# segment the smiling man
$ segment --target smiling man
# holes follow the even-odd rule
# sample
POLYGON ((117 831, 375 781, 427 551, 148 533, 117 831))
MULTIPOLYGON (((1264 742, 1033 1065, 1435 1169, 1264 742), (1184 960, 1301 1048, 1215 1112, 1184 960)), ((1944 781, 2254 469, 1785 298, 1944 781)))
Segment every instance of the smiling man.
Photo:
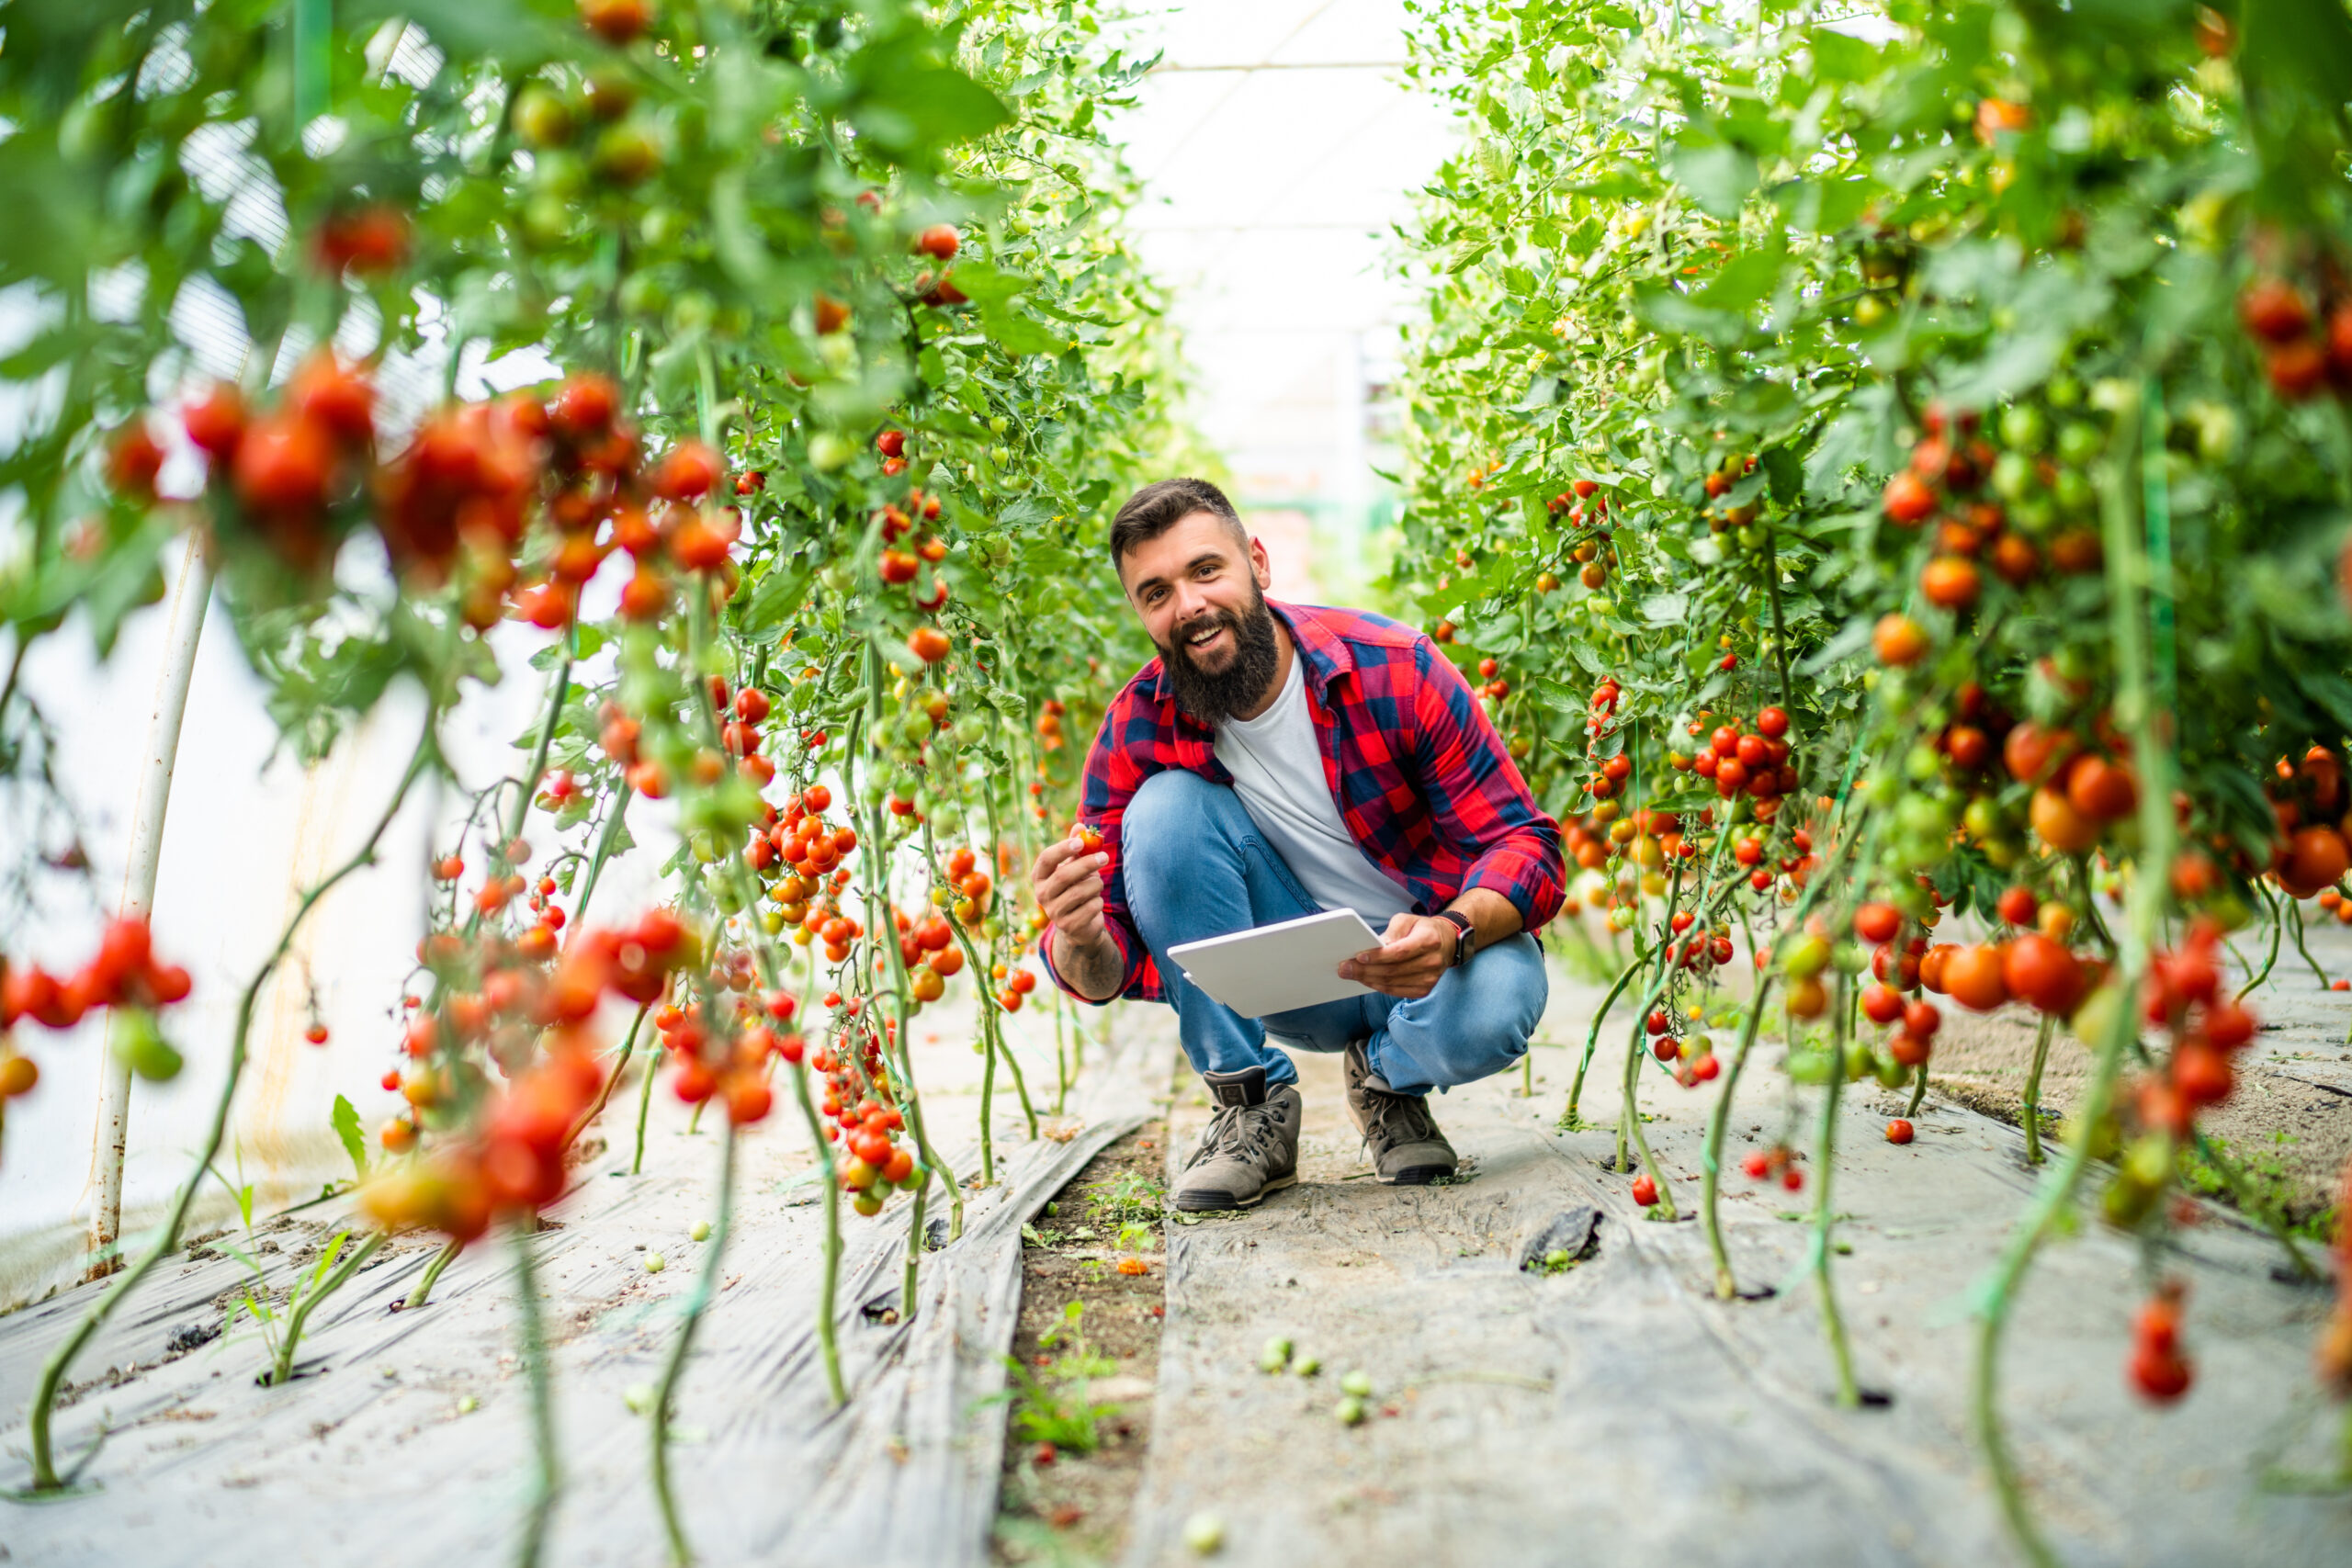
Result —
POLYGON ((1268 602, 1268 558, 1216 485, 1176 478, 1137 491, 1114 518, 1110 547, 1125 592, 1159 651, 1111 704, 1087 761, 1082 817, 1103 835, 1099 851, 1068 839, 1041 853, 1031 874, 1051 926, 1042 950, 1057 983, 1082 999, 1163 998, 1177 1010, 1182 1043, 1219 1106, 1174 1192, 1180 1210, 1238 1209, 1295 1180, 1303 1109, 1293 1062, 1271 1043, 1343 1055, 1349 1108, 1383 1182, 1422 1184, 1454 1171, 1457 1157, 1428 1107, 1427 1093, 1504 1070, 1524 1054, 1549 988, 1534 931, 1561 904, 1563 874, 1557 824, 1536 807, 1500 739, 1455 669, 1426 636, 1376 615, 1268 602), (1382 942, 1340 968, 1374 993, 1252 1021, 1191 986, 1165 956, 1172 946, 1344 906, 1382 931, 1382 942))

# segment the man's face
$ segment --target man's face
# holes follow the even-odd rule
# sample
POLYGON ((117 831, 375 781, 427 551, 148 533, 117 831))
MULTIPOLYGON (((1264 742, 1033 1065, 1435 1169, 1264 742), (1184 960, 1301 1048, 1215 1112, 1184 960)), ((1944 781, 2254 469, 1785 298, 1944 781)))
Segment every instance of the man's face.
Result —
POLYGON ((1233 713, 1254 710, 1272 682, 1277 656, 1272 624, 1261 591, 1271 582, 1270 566, 1260 544, 1237 538, 1234 526, 1214 513, 1199 511, 1129 553, 1119 562, 1122 582, 1174 681, 1179 702, 1202 721, 1214 724, 1233 713))

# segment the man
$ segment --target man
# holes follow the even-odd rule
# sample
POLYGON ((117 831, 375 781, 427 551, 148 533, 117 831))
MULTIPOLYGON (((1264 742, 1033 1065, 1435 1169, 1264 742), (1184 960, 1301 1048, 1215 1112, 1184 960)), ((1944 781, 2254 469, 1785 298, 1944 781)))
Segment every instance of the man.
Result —
POLYGON ((1239 1209, 1295 1181, 1303 1107, 1291 1058, 1267 1043, 1343 1053, 1348 1104, 1382 1182, 1421 1184, 1453 1172, 1457 1157, 1426 1105, 1427 1091, 1480 1079, 1518 1061, 1543 1010, 1549 987, 1533 932, 1561 904, 1563 875, 1557 823, 1540 810, 1464 681, 1428 637, 1376 615, 1270 603, 1268 558, 1219 489, 1203 480, 1177 478, 1139 490, 1115 516, 1110 547, 1125 590, 1159 653, 1112 702, 1087 761, 1082 818, 1102 834, 1099 850, 1069 838, 1041 853, 1031 876, 1050 927, 1041 949, 1055 981, 1081 999, 1164 998, 1177 1010, 1182 1043, 1220 1107, 1174 1191, 1179 1210, 1239 1209), (1253 1020, 1243 1018, 1191 985, 1165 956, 1171 946, 1340 907, 1354 908, 1383 938, 1339 969, 1376 993, 1253 1020))

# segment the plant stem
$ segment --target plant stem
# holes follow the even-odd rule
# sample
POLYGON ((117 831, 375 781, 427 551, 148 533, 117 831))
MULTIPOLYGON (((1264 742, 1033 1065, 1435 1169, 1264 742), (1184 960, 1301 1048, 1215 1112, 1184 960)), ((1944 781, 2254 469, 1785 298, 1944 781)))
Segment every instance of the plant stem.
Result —
POLYGON ((633 789, 625 781, 619 786, 609 809, 609 814, 583 876, 580 892, 571 917, 574 932, 584 928, 585 916, 601 874, 621 829, 628 807, 633 798, 633 789))
POLYGON ((413 1311, 426 1304, 432 1291, 445 1269, 462 1251, 464 1243, 453 1238, 447 1242, 437 1253, 416 1285, 401 1303, 401 1311, 413 1311))
MULTIPOLYGON (((964 1227, 964 1201, 961 1186, 951 1166, 936 1152, 928 1136, 920 1093, 913 1080, 910 1043, 904 1038, 906 1025, 902 1023, 899 1048, 903 1059, 897 1065, 907 1088, 906 1117, 920 1156, 927 1169, 943 1180, 951 1206, 949 1243, 961 1238, 964 1227)), ((919 1232, 929 1185, 919 1190, 912 1217, 919 1232)), ((929 824, 924 823, 924 847, 927 864, 931 863, 933 847, 929 824)))
POLYGON ((2265 963, 2260 971, 2249 978, 2236 993, 2236 999, 2241 1000, 2268 977, 2279 954, 2284 925, 2284 915, 2258 881, 2252 885, 2270 918, 2270 942, 2265 963))
MULTIPOLYGON (((2048 1054, 2054 1033, 2056 1019, 2054 1014, 2044 1014, 2039 1024, 2034 1052, 2022 1096, 2022 1106, 2027 1163, 2039 1166, 2044 1160, 2040 1134, 2041 1107, 2040 1089, 2048 1054)), ((1919 1070, 1924 1082, 1926 1068, 1923 1063, 1919 1070)))
POLYGON ((565 1140, 564 1148, 568 1151, 590 1125, 601 1116, 634 1053, 635 1045, 652 1004, 648 1003, 639 1009, 612 1070, 607 1074, 595 1100, 572 1126, 565 1140))
POLYGON ((562 1484, 554 1420, 552 1385, 533 1249, 537 1223, 536 1215, 526 1213, 515 1224, 512 1237, 516 1264, 516 1295, 529 1396, 536 1467, 522 1534, 516 1549, 516 1568, 536 1568, 542 1555, 548 1527, 562 1484))
POLYGON ((2305 940, 2304 925, 2299 904, 2290 898, 2283 902, 2290 920, 2295 946, 2312 970, 2323 991, 2330 987, 2329 977, 2309 952, 2305 940))
MULTIPOLYGON (((698 1326, 715 1294, 731 1221, 736 1161, 737 1134, 731 1116, 723 1122, 718 1211, 700 1272, 685 1303, 684 1320, 672 1347, 657 1393, 651 1417, 652 1478, 673 1561, 681 1568, 693 1561, 671 1488, 667 1452, 672 1404, 698 1326)), ((836 1403, 841 1401, 837 1370, 833 1370, 836 1403)))
POLYGON ((1784 620, 1774 530, 1768 525, 1764 529, 1763 564, 1774 635, 1774 650, 1781 705, 1784 711, 1793 705, 1787 655, 1787 636, 1784 620))
POLYGON ((1559 1122, 1561 1128, 1572 1130, 1581 1125, 1578 1105, 1583 1082, 1597 1048, 1599 1034, 1610 1010, 1643 964, 1638 951, 1635 959, 1622 970, 1596 1010, 1589 1027, 1587 1042, 1573 1079, 1566 1108, 1559 1122))
POLYGON ((1740 1041, 1723 1074, 1724 1084, 1711 1115, 1702 1151, 1702 1184, 1701 1216, 1715 1268, 1715 1287, 1718 1299, 1732 1300, 1736 1293, 1736 1284, 1721 1232, 1717 1201, 1719 1191, 1721 1157, 1735 1091, 1758 1034, 1761 1021, 1775 976, 1768 970, 1758 976, 1744 1023, 1740 1041))
MULTIPOLYGON (((807 1074, 799 1064, 788 1063, 790 1079, 818 1161, 823 1201, 823 1258, 816 1328, 831 1396, 836 1405, 847 1403, 838 1350, 835 1313, 842 1240, 840 1225, 840 1184, 831 1143, 808 1087, 807 1074)), ((783 972, 772 943, 756 915, 758 888, 740 852, 725 858, 764 987, 775 990, 783 985, 783 972)), ((699 674, 699 654, 706 634, 707 602, 698 593, 689 621, 689 664, 696 672, 693 705, 701 721, 707 743, 723 751, 720 730, 699 674)), ((725 1131, 721 1221, 714 1248, 724 1236, 725 1220, 730 1207, 735 1130, 730 1114, 725 1131)), ((656 1471, 667 1511, 666 1472, 661 1440, 656 1441, 656 1471)), ((673 1525, 673 1549, 683 1550, 684 1542, 673 1525)), ((643 1109, 639 1109, 639 1158, 642 1151, 643 1109)))
POLYGON ((634 1176, 641 1174, 642 1161, 653 1081, 657 1074, 657 1064, 650 1061, 641 1077, 635 1133, 635 1146, 629 1175, 634 1176))
MULTIPOLYGON (((865 879, 869 929, 876 933, 876 942, 886 950, 891 981, 895 1032, 886 1032, 885 1046, 894 1093, 911 1134, 919 1113, 910 1060, 910 982, 889 903, 886 829, 879 806, 869 804, 865 812, 869 876, 865 879)), ((910 1321, 915 1314, 929 1183, 928 1176, 913 1194, 910 1211, 910 1228, 901 1289, 900 1317, 910 1321)), ((875 721, 878 724, 879 688, 871 685, 875 721)), ((919 1154, 923 1142, 917 1134, 915 1139, 919 1154)))
POLYGON ((388 1239, 384 1232, 376 1232, 341 1258, 332 1272, 292 1306, 270 1372, 264 1381, 272 1387, 291 1381, 296 1348, 308 1319, 318 1303, 342 1287, 388 1239))
POLYGON ((2013 1234, 1989 1281, 1976 1293, 1982 1316, 1973 1384, 1972 1414, 1999 1503, 2021 1553, 2038 1568, 2057 1568, 2058 1559, 2041 1537, 2027 1506, 2000 1424, 1996 1394, 2000 1347, 2018 1287, 2047 1235, 2070 1208, 2090 1158, 2090 1147, 2109 1111, 2124 1056, 2137 1040, 2137 999, 2162 916, 2175 840, 2170 755, 2161 739, 2149 699, 2146 633, 2138 593, 2144 565, 2126 492, 2116 474, 2133 446, 2132 420, 2120 419, 2109 471, 2104 477, 2104 537, 2111 637, 2117 671, 2115 721, 2132 739, 2141 782, 2140 845, 2115 978, 2120 1003, 2095 1060, 2092 1075, 2073 1118, 2074 1131, 2064 1157, 2043 1179, 2034 1203, 2013 1234))
MULTIPOLYGON (((1858 1408, 1860 1402, 1846 1331, 1837 1300, 1831 1269, 1832 1243, 1835 1217, 1831 1202, 1832 1165, 1841 1090, 1847 1075, 1845 1059, 1850 1016, 1842 994, 1835 1003, 1837 1025, 1816 1156, 1815 1219, 1812 1247, 1814 1269, 1820 1294, 1825 1330, 1829 1342, 1838 1378, 1838 1403, 1845 1408, 1858 1408)), ((1841 975, 1839 987, 1841 994, 1851 987, 1841 975)))
MULTIPOLYGON (((1034 1142, 1039 1135, 1037 1116, 1025 1086, 1025 1077, 1018 1061, 1003 1040, 1001 1022, 1002 1009, 992 1006, 989 1014, 992 1028, 990 1050, 1003 1053, 1006 1065, 1012 1077, 1017 1095, 1023 1109, 1030 1139, 1034 1142)), ((992 843, 1001 845, 1003 836, 998 815, 996 797, 992 791, 985 795, 983 802, 992 843)), ((992 888, 992 896, 1004 903, 1011 903, 1001 888, 992 888)), ((990 865, 991 873, 998 872, 1001 863, 1000 860, 990 865)), ((987 993, 991 1005, 995 1000, 993 991, 987 993)))
POLYGON ((283 929, 275 949, 249 981, 241 998, 227 1069, 204 1142, 153 1245, 131 1268, 114 1281, 44 1364, 28 1413, 34 1491, 53 1491, 62 1485, 54 1466, 51 1423, 57 1389, 75 1357, 165 1255, 176 1249, 194 1198, 220 1150, 249 1049, 249 1036, 260 990, 284 959, 304 921, 322 897, 354 871, 373 863, 377 847, 417 778, 438 755, 436 733, 441 706, 430 703, 422 734, 391 798, 357 852, 309 889, 283 929))

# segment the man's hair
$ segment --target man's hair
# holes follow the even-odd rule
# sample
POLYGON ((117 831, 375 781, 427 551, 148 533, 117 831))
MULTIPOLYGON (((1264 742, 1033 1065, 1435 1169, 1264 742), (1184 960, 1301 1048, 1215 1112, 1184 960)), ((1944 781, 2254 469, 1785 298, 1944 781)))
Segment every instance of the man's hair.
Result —
POLYGON ((1247 545, 1248 536, 1231 502, 1218 487, 1204 479, 1185 477, 1156 481, 1138 490, 1121 506, 1113 522, 1109 542, 1114 568, 1120 565, 1127 553, 1161 536, 1187 517, 1204 511, 1224 519, 1237 539, 1247 545))

